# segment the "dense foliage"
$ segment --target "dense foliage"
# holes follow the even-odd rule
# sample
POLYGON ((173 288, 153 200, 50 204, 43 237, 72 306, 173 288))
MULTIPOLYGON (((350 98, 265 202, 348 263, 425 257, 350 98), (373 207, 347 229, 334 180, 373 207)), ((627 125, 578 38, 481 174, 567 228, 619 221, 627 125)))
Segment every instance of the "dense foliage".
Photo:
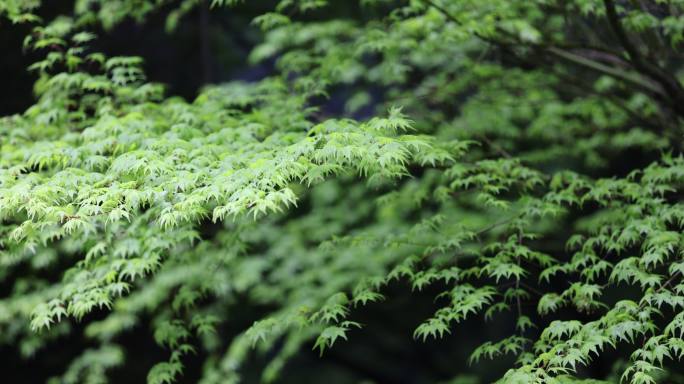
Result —
MULTIPOLYGON (((201 384, 240 382, 257 355, 265 364, 258 367, 261 382, 284 382, 290 360, 311 348, 323 356, 355 338, 363 340, 374 326, 355 317, 362 310, 403 296, 405 312, 429 293, 434 312, 405 336, 417 345, 443 338, 449 343, 469 345, 471 374, 453 371, 445 382, 476 383, 485 360, 502 358, 509 366, 498 374, 502 383, 684 383, 679 361, 684 355, 684 158, 681 154, 684 112, 684 0, 411 0, 360 0, 360 18, 337 17, 326 0, 280 0, 252 22, 263 31, 263 41, 250 54, 252 64, 276 59, 274 73, 260 81, 208 84, 192 102, 166 94, 163 85, 147 82, 141 57, 108 55, 95 49, 98 37, 130 18, 142 24, 153 14, 165 13, 169 31, 202 0, 76 0, 71 13, 47 20, 37 16, 45 5, 38 0, 1 0, 1 22, 29 28, 24 48, 42 57, 28 69, 36 74, 35 104, 21 114, 0 118, 0 281, 8 288, 0 303, 0 341, 29 358, 80 333, 88 344, 54 383, 106 383, 111 372, 129 364, 124 334, 149 322, 150 337, 166 349, 168 358, 149 369, 148 383, 172 383, 182 379, 186 359, 202 359, 201 384), (614 368, 597 376, 589 367, 607 358, 614 368), (467 319, 478 319, 480 332, 460 332, 467 319), (342 98, 345 108, 335 108, 330 101, 342 98)), ((245 6, 239 1, 213 0, 212 10, 245 6)))

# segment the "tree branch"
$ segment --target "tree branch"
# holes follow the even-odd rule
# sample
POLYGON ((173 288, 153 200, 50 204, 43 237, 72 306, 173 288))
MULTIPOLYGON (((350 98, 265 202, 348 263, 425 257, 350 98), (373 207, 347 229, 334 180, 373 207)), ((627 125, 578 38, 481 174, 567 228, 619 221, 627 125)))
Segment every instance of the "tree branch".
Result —
POLYGON ((630 40, 620 20, 613 0, 603 0, 607 18, 610 25, 618 40, 627 53, 631 63, 636 70, 660 83, 667 95, 671 98, 670 103, 674 111, 681 116, 684 116, 684 90, 678 80, 673 77, 658 67, 645 61, 637 48, 630 40))
POLYGON ((661 95, 665 95, 662 87, 658 84, 643 78, 642 76, 637 75, 618 69, 570 52, 554 47, 547 47, 546 51, 556 56, 573 63, 622 80, 628 82, 641 88, 661 95))
MULTIPOLYGON (((514 44, 531 46, 573 63, 598 72, 620 79, 633 85, 637 86, 643 90, 655 93, 664 96, 666 95, 662 88, 658 84, 648 80, 639 75, 630 73, 604 64, 599 62, 573 53, 556 46, 546 46, 539 44, 535 44, 525 43, 517 41, 512 43, 510 42, 499 41, 474 32, 474 36, 493 45, 506 46, 514 44)), ((437 10, 441 13, 449 20, 461 26, 464 24, 442 6, 438 4, 433 0, 423 0, 429 5, 437 10)))

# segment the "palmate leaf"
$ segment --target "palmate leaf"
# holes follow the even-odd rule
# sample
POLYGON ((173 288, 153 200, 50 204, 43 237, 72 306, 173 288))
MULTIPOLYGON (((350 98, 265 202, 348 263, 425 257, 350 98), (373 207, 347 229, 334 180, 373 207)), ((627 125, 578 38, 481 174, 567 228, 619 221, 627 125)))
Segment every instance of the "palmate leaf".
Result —
POLYGON ((334 343, 337 338, 347 339, 346 334, 346 329, 339 327, 327 327, 321 334, 317 339, 314 345, 314 349, 319 348, 321 356, 326 347, 331 347, 334 343))
POLYGON ((428 337, 437 338, 437 337, 442 338, 446 334, 450 333, 449 327, 447 323, 443 320, 439 318, 432 318, 419 325, 414 332, 414 338, 420 338, 424 341, 426 341, 428 337))

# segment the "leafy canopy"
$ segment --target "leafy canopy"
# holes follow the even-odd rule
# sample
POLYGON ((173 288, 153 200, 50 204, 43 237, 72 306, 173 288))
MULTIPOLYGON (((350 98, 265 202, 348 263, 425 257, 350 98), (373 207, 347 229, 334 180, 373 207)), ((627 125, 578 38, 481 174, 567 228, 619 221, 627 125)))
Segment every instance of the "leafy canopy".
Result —
MULTIPOLYGON (((77 329, 70 324, 83 319, 85 336, 93 343, 54 382, 105 383, 111 370, 127 362, 120 336, 150 317, 154 339, 170 356, 149 370, 148 383, 174 383, 183 373, 186 355, 203 351, 203 384, 239 382, 246 362, 254 354, 269 356, 260 380, 277 381, 288 361, 305 348, 321 353, 363 333, 365 325, 354 319, 357 308, 389 299, 387 286, 400 281, 416 293, 438 288, 433 315, 414 327, 416 344, 436 338, 460 338, 459 324, 471 318, 508 320, 505 339, 478 340, 469 363, 513 355, 501 383, 678 382, 676 362, 684 356, 684 204, 684 160, 682 156, 684 4, 681 0, 631 1, 601 0, 464 0, 360 1, 364 16, 354 20, 334 17, 325 0, 283 0, 252 22, 264 31, 264 40, 249 55, 253 63, 276 58, 276 73, 259 81, 209 85, 191 102, 165 94, 163 85, 147 82, 141 57, 110 57, 91 48, 98 37, 129 17, 141 22, 154 12, 168 12, 168 29, 201 1, 77 0, 70 14, 42 21, 40 0, 1 0, 2 22, 32 25, 24 46, 42 57, 27 69, 37 74, 35 103, 22 114, 0 118, 0 279, 12 289, 0 302, 0 339, 29 356, 77 329), (248 304, 268 309, 233 339, 220 340, 218 331, 231 322, 231 313, 248 304), (616 350, 624 355, 610 376, 587 378, 582 368, 616 350), (327 98, 345 97, 345 112, 331 113, 326 109, 327 98)), ((238 1, 213 0, 212 8, 240 6, 238 1)))

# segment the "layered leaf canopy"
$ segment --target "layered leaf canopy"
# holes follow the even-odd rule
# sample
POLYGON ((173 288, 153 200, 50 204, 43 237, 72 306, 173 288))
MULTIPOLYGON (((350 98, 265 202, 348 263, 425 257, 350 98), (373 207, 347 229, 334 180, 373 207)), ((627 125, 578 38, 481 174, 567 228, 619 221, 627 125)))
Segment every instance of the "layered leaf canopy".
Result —
MULTIPOLYGON (((21 114, 0 118, 0 281, 10 289, 0 301, 0 340, 29 357, 70 334, 81 332, 90 344, 54 383, 106 383, 112 370, 127 364, 122 335, 149 320, 153 340, 168 351, 168 359, 151 367, 148 383, 172 383, 182 377, 187 356, 196 353, 203 359, 201 384, 240 382, 250 358, 264 355, 259 381, 277 382, 299 351, 314 349, 321 354, 371 330, 355 316, 360 309, 391 300, 397 284, 409 287, 408 302, 436 292, 431 316, 414 325, 413 343, 430 343, 434 338, 475 343, 469 361, 475 372, 483 360, 511 356, 509 369, 500 373, 502 383, 682 382, 679 359, 684 356, 684 203, 684 160, 682 156, 684 1, 542 0, 466 0, 360 1, 361 18, 339 19, 330 8, 340 5, 321 0, 282 0, 254 20, 264 39, 249 55, 253 63, 276 59, 276 71, 259 81, 207 85, 192 102, 165 93, 163 85, 147 82, 142 58, 110 56, 93 48, 98 38, 123 21, 166 12, 170 30, 201 1, 76 0, 72 12, 48 21, 40 18, 40 0, 0 0, 1 21, 32 26, 24 46, 42 57, 28 69, 37 75, 35 104, 21 114), (480 327, 502 327, 505 338, 463 334, 459 327, 469 319, 489 320, 480 327), (589 377, 585 368, 608 357, 615 366, 601 377, 589 377), (246 324, 237 312, 257 308, 246 324), (330 107, 330 100, 344 99, 344 111, 330 107), (228 338, 225 329, 241 328, 228 338)), ((239 1, 213 0, 212 9, 241 5, 239 1)), ((453 372, 453 383, 467 382, 453 372)))

